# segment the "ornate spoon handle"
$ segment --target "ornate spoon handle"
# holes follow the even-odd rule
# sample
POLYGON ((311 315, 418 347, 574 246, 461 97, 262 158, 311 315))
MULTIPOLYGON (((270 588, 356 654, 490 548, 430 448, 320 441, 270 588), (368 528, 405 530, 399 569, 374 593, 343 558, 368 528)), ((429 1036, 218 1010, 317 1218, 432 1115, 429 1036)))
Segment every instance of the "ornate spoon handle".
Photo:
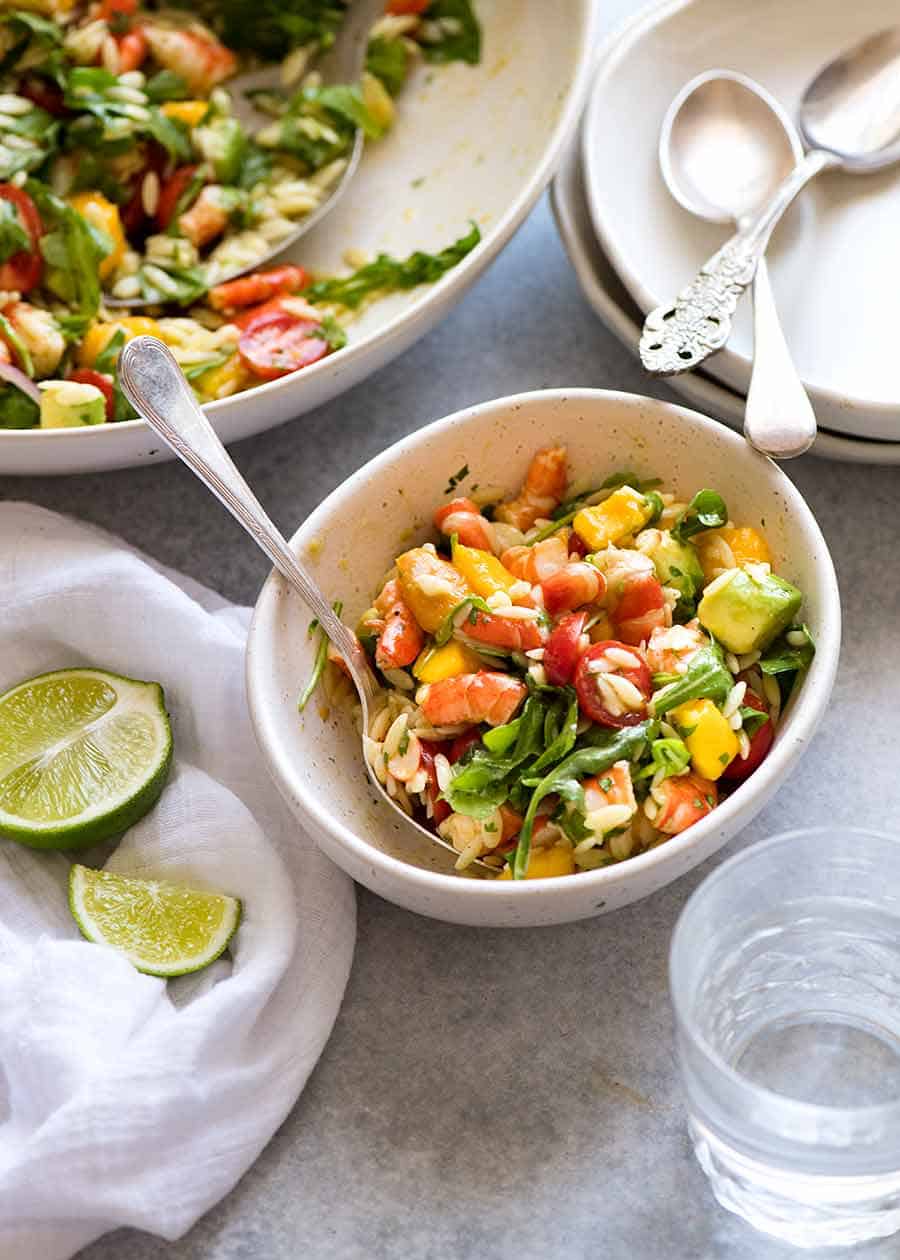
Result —
POLYGON ((806 155, 778 187, 765 207, 702 266, 696 277, 678 296, 674 302, 657 307, 646 318, 640 343, 640 354, 644 366, 649 372, 660 375, 672 375, 691 370, 725 345, 731 332, 733 315, 741 295, 751 283, 775 226, 801 189, 819 172, 838 160, 832 155, 817 150, 806 155))

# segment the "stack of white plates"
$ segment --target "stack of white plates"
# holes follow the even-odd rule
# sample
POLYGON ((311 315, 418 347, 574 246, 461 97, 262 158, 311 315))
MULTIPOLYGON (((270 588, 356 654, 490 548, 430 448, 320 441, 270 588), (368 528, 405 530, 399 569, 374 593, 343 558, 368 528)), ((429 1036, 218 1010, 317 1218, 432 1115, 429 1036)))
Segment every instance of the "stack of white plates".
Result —
MULTIPOLYGON (((713 0, 659 0, 618 31, 602 46, 580 136, 570 149, 554 182, 553 204, 561 234, 587 299, 604 321, 635 355, 644 314, 676 294, 723 241, 729 230, 698 221, 676 204, 667 192, 656 159, 661 120, 674 94, 694 75, 712 68, 739 70, 760 82, 792 110, 818 68, 852 43, 899 21, 895 0, 756 0, 748 6, 713 0)), ((821 431, 814 450, 825 456, 862 462, 900 464, 900 358, 893 339, 900 322, 900 254, 896 226, 900 218, 900 167, 870 176, 827 174, 803 193, 777 233, 770 251, 772 279, 787 338, 816 411, 821 431)), ((728 347, 693 373, 671 378, 668 383, 696 407, 740 427, 753 354, 750 302, 744 299, 728 347)))

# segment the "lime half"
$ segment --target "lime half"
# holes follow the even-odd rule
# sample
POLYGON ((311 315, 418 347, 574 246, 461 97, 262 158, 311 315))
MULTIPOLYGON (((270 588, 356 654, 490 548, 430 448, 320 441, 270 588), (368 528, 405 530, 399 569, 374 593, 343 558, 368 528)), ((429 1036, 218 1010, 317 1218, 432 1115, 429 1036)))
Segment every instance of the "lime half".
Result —
POLYGON ((0 836, 40 849, 73 849, 100 842, 129 828, 151 808, 162 791, 172 756, 172 737, 162 689, 157 683, 136 681, 96 669, 70 669, 38 676, 0 695, 0 836))
POLYGON ((83 935, 92 942, 109 944, 126 955, 139 971, 164 978, 198 971, 218 958, 226 949, 240 922, 241 901, 227 895, 197 890, 162 881, 137 879, 74 864, 70 870, 69 907, 83 935))

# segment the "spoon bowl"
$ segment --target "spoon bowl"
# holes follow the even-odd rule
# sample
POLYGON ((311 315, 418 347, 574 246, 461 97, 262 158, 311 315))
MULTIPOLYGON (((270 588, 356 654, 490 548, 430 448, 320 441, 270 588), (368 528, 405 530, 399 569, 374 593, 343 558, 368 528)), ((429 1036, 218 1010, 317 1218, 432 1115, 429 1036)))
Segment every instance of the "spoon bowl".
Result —
MULTIPOLYGON (((137 336, 122 349, 119 369, 122 388, 140 415, 222 503, 311 610, 328 639, 340 653, 358 694, 361 710, 361 754, 370 782, 405 822, 434 843, 456 854, 449 842, 415 822, 388 793, 375 774, 366 753, 365 742, 371 716, 383 693, 357 636, 345 626, 311 573, 292 551, 235 466, 222 443, 195 400, 192 390, 166 344, 152 336, 137 336)), ((495 875, 497 870, 476 859, 477 866, 495 875)))
POLYGON ((660 167, 671 195, 689 212, 709 222, 723 224, 738 222, 756 210, 803 157, 802 141, 788 114, 767 91, 744 75, 729 70, 710 70, 689 81, 674 98, 662 122, 659 144, 660 167))
MULTIPOLYGON (((369 30, 384 7, 380 0, 355 0, 332 47, 316 59, 313 67, 326 83, 354 83, 358 81, 365 64, 369 30)), ((318 206, 299 220, 291 233, 273 244, 266 253, 216 279, 216 283, 224 283, 265 266, 273 259, 285 252, 333 210, 346 191, 358 167, 364 147, 363 131, 357 128, 344 170, 318 206)), ((254 107, 252 93, 260 91, 286 94, 279 65, 267 65, 238 76, 223 85, 232 94, 234 115, 249 135, 272 121, 271 116, 254 107)), ((160 303, 144 298, 120 298, 104 293, 103 302, 109 308, 140 308, 160 303)))
POLYGON ((808 147, 833 153, 843 169, 855 173, 875 172, 900 160, 900 27, 892 27, 872 35, 824 67, 806 89, 798 114, 800 130, 808 147))

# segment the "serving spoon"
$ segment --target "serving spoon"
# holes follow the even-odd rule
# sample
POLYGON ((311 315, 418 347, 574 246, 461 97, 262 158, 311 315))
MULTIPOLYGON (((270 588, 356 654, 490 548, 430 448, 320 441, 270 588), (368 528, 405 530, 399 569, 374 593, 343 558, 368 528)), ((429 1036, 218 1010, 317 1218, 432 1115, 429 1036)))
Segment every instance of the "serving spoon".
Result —
MULTIPOLYGON (((459 857, 452 845, 408 816, 380 783, 365 752, 364 740, 370 726, 370 714, 383 691, 355 634, 343 624, 311 573, 301 562, 261 506, 196 401, 190 386, 167 346, 156 337, 140 335, 124 346, 119 359, 119 380, 124 391, 139 414, 219 500, 256 543, 317 618, 322 630, 344 659, 359 697, 362 719, 362 759, 371 781, 386 802, 410 825, 428 839, 459 857)), ((496 876, 498 870, 476 858, 476 865, 496 876)))
MULTIPOLYGON (((672 196, 688 211, 712 223, 734 223, 739 229, 803 158, 803 144, 787 113, 763 88, 745 76, 731 71, 712 70, 693 78, 674 98, 663 120, 659 144, 659 158, 663 177, 672 196)), ((756 449, 779 460, 799 456, 811 446, 816 434, 815 414, 787 346, 778 317, 765 258, 761 256, 753 282, 754 354, 744 420, 744 436, 756 449)))
MULTIPOLYGON (((370 31, 375 21, 383 12, 383 0, 354 0, 332 47, 314 61, 313 66, 325 83, 357 83, 364 69, 370 31)), ((298 221, 292 232, 272 245, 265 254, 221 277, 216 283, 224 283, 265 266, 270 260, 286 251, 333 210, 346 191, 357 170, 364 146, 364 133, 357 127, 346 166, 339 179, 315 209, 298 221)), ((232 94, 234 115, 249 134, 272 121, 271 116, 255 108, 252 94, 261 91, 285 94, 280 65, 268 65, 238 76, 222 85, 232 94)), ((160 299, 120 298, 104 293, 103 300, 105 306, 136 308, 160 304, 160 299)))
POLYGON ((640 343, 640 355, 645 368, 654 374, 671 375, 690 370, 724 347, 731 332, 732 316, 740 297, 752 281, 772 233, 789 205, 810 180, 828 168, 853 173, 871 173, 900 161, 900 28, 894 27, 870 36, 825 66, 807 87, 798 110, 798 124, 808 152, 774 191, 767 203, 703 266, 691 284, 680 293, 675 301, 658 307, 647 315, 640 343))

